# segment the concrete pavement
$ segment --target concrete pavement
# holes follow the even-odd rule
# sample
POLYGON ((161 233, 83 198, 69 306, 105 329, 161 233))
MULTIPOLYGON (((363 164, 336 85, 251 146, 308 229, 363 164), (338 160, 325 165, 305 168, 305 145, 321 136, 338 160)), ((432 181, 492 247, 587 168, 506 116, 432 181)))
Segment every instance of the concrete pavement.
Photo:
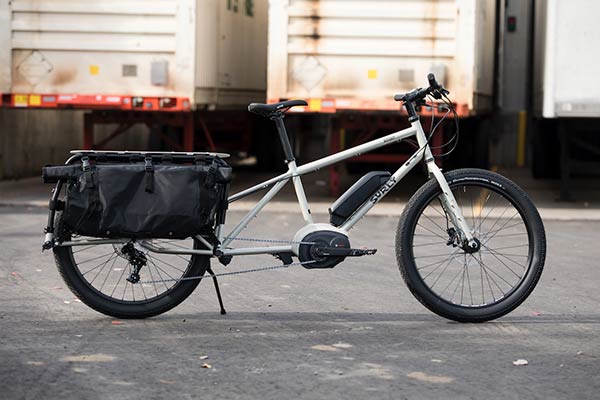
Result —
MULTIPOLYGON (((539 285, 525 303, 506 317, 486 324, 460 324, 444 320, 425 309, 409 294, 397 270, 393 248, 397 217, 368 216, 352 232, 353 244, 379 247, 376 256, 349 260, 331 270, 293 269, 243 275, 220 280, 228 315, 220 316, 212 285, 204 281, 187 301, 167 314, 143 321, 117 321, 99 314, 77 301, 61 280, 50 253, 40 253, 45 214, 40 207, 0 207, 0 397, 4 399, 181 399, 443 399, 598 398, 600 367, 600 326, 597 222, 545 220, 548 239, 548 260, 539 285), (512 365, 516 359, 527 359, 527 366, 512 365)), ((265 212, 245 233, 245 237, 286 237, 302 222, 297 212, 265 212)), ((272 257, 237 259, 226 269, 217 265, 217 272, 273 263, 272 257)), ((233 210, 228 217, 232 223, 243 215, 233 210)))

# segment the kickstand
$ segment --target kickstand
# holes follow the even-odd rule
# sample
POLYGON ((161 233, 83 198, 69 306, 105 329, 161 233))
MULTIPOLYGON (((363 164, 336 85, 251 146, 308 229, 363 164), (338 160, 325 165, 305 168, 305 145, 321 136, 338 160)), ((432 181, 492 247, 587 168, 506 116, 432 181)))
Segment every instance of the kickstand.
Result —
POLYGON ((209 266, 206 271, 212 276, 215 288, 219 303, 220 307, 220 311, 221 315, 225 315, 226 313, 226 309, 225 311, 220 291, 218 284, 217 278, 212 270, 209 266))

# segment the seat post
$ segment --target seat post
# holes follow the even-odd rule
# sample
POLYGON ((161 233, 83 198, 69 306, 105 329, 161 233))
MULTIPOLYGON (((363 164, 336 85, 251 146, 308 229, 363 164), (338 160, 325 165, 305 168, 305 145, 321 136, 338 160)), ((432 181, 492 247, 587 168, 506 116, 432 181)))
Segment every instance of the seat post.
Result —
POLYGON ((284 115, 279 112, 270 117, 275 122, 278 132, 281 143, 282 144, 286 159, 286 164, 295 160, 293 152, 285 126, 283 121, 284 115))

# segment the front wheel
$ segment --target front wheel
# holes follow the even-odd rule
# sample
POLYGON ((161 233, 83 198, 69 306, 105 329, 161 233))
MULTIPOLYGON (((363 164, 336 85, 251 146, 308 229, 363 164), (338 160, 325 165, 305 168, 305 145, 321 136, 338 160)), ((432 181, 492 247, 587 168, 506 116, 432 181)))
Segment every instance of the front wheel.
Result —
POLYGON ((436 180, 432 179, 417 191, 409 201, 400 219, 396 237, 396 256, 403 279, 414 296, 430 310, 446 318, 462 322, 481 322, 491 320, 507 314, 521 304, 530 294, 539 280, 545 260, 546 242, 543 223, 535 207, 525 192, 509 179, 490 171, 474 169, 461 169, 446 173, 445 177, 474 237, 480 244, 478 251, 464 250, 456 236, 456 231, 440 200, 441 190, 436 180))

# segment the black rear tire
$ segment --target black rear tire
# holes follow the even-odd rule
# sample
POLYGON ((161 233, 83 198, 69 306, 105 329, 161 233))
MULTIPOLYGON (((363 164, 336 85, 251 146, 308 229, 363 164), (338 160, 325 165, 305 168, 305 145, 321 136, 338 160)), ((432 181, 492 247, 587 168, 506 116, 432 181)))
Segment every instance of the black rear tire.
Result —
MULTIPOLYGON (((126 319, 142 319, 158 315, 168 311, 183 302, 197 287, 202 279, 197 279, 177 282, 171 286, 164 285, 166 290, 148 299, 130 300, 123 300, 104 293, 96 287, 85 277, 75 259, 73 248, 80 249, 80 247, 66 247, 54 247, 54 254, 57 267, 63 279, 71 291, 84 303, 96 311, 112 317, 126 319)), ((179 278, 183 278, 203 275, 210 265, 210 257, 193 255, 187 263, 187 267, 179 278)), ((61 241, 70 240, 71 236, 62 230, 61 221, 61 213, 57 213, 56 223, 61 241)), ((141 269, 142 280, 159 279, 155 276, 151 277, 147 274, 148 266, 141 269)), ((122 274, 119 285, 125 288, 130 288, 132 284, 125 281, 126 274, 122 274)), ((201 248, 201 244, 197 239, 193 239, 195 249, 201 248)), ((119 255, 111 257, 118 259, 119 255)), ((109 270, 113 267, 108 264, 109 270)), ((152 293, 152 287, 148 292, 152 293)), ((154 268, 160 268, 155 265, 154 268)))
POLYGON ((450 236, 447 229, 453 226, 437 202, 441 191, 436 179, 432 179, 422 186, 410 199, 399 221, 396 239, 396 257, 403 279, 414 296, 429 309, 442 317, 461 322, 483 322, 503 316, 518 307, 530 294, 540 278, 545 260, 546 244, 544 227, 537 210, 525 192, 509 179, 490 171, 475 169, 461 169, 445 173, 445 177, 475 237, 480 239, 483 244, 479 252, 470 254, 460 248, 447 243, 450 236), (497 203, 503 205, 505 212, 498 216, 500 210, 483 211, 492 196, 495 208, 497 203), (438 288, 434 287, 447 270, 447 275, 438 288), (487 219, 491 214, 497 218, 493 225, 487 219), (428 278, 437 269, 440 276, 433 282, 435 276, 428 278), (470 275, 479 277, 472 286, 470 275), (450 296, 451 291, 457 278, 456 287, 450 296), (457 266, 456 260, 459 265, 464 257, 464 265, 457 266), (447 281, 449 286, 440 291, 447 281), (473 197, 473 193, 478 193, 480 197, 473 197), (514 216, 508 219, 514 210, 514 216), (521 220, 523 227, 518 226, 521 220))

